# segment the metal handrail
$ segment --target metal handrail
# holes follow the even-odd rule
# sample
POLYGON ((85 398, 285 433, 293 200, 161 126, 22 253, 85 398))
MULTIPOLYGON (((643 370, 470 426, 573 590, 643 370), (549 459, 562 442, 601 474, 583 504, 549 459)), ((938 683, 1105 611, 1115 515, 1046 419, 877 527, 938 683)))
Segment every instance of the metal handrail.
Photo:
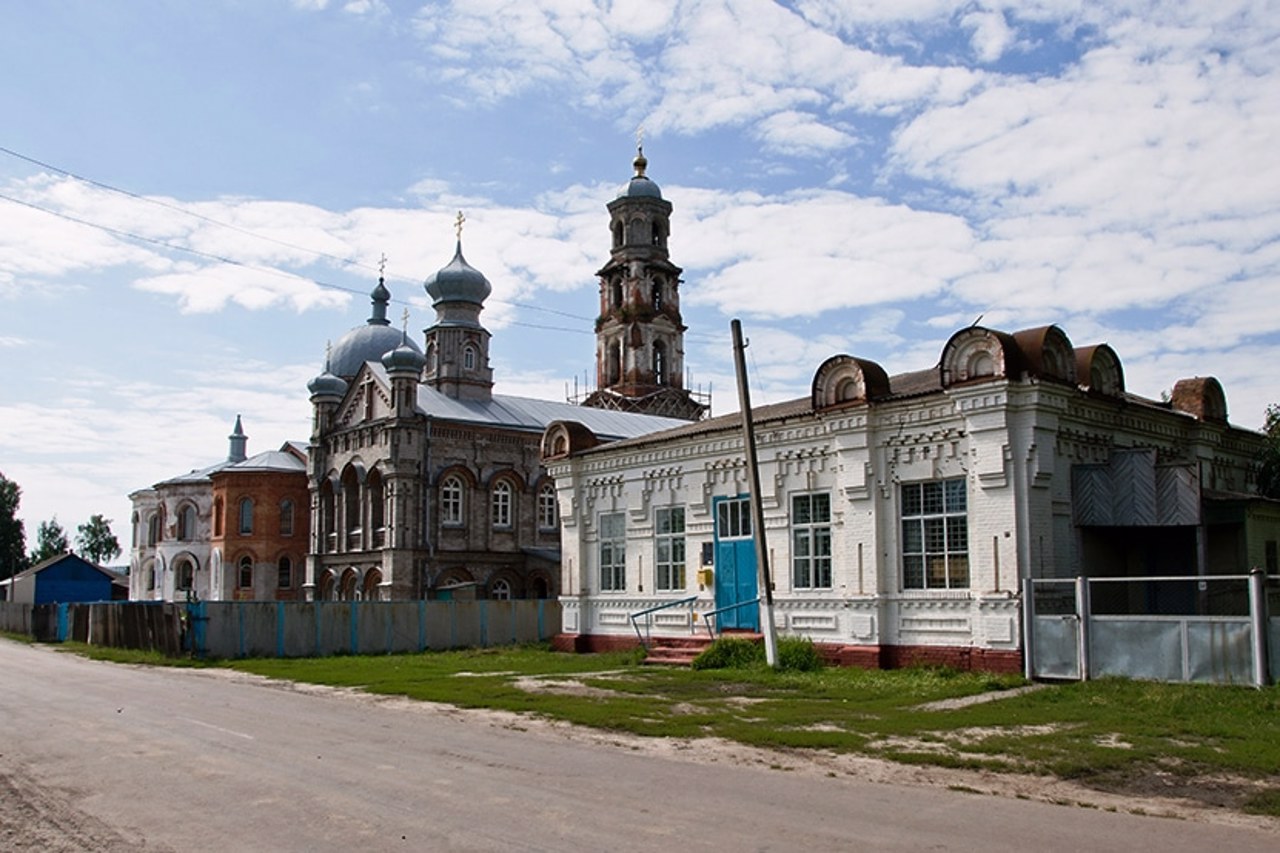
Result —
MULTIPOLYGON (((697 595, 668 602, 629 614, 632 625, 643 648, 648 649, 648 645, 646 636, 641 635, 640 629, 636 621, 638 617, 647 616, 655 612, 685 604, 691 604, 698 599, 697 595)), ((646 621, 646 633, 651 626, 651 622, 646 621)))
POLYGON ((707 629, 708 637, 714 640, 714 635, 712 632, 711 620, 722 613, 737 609, 745 606, 756 605, 760 604, 761 598, 758 597, 752 600, 741 602, 716 609, 703 615, 703 620, 707 629))

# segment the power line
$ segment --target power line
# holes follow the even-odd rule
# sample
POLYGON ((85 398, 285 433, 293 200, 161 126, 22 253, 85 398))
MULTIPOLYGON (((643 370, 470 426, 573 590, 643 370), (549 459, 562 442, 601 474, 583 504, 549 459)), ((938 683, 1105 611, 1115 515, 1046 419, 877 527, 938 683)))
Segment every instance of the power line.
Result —
MULTIPOLYGON (((345 258, 309 247, 267 236, 233 224, 225 222, 151 196, 147 196, 78 174, 0 145, 1 153, 50 171, 131 199, 156 206, 263 241, 331 260, 345 267, 352 266, 373 272, 381 270, 352 258, 345 258)), ((38 205, 0 194, 0 198, 113 234, 229 264, 295 278, 300 276, 273 268, 250 264, 149 238, 78 218, 38 205)), ((594 318, 527 303, 498 299, 493 302, 592 323, 594 318)), ((360 295, 366 295, 358 290, 312 279, 317 285, 360 295)), ((419 285, 419 280, 392 275, 390 280, 419 285)), ((392 300, 400 304, 410 304, 403 300, 392 300)))

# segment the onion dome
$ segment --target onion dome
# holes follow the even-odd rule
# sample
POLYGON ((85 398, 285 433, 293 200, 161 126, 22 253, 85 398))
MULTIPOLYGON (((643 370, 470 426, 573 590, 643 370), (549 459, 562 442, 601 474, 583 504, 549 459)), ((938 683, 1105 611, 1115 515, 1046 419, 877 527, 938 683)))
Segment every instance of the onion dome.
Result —
POLYGON ((340 399, 344 396, 348 388, 348 383, 340 377, 333 374, 330 369, 332 350, 331 346, 327 348, 325 369, 321 374, 311 380, 307 386, 313 401, 318 398, 325 397, 340 399))
POLYGON ((478 270, 468 264, 463 256, 459 237, 456 248, 455 255, 449 264, 427 278, 424 284, 427 293, 433 300, 433 307, 450 302, 465 302, 482 305, 491 292, 492 288, 486 277, 478 270))
MULTIPOLYGON (((402 343, 401 334, 392 327, 386 315, 390 294, 381 278, 371 294, 372 307, 370 316, 365 325, 356 327, 343 336, 332 348, 326 371, 338 377, 353 377, 365 362, 380 360, 384 354, 396 348, 402 343)), ((415 347, 413 343, 405 341, 408 346, 415 347)))
POLYGON ((420 373, 426 364, 426 360, 422 353, 415 347, 411 346, 406 333, 402 337, 402 341, 400 345, 382 356, 382 363, 390 375, 403 372, 415 374, 420 373))
POLYGON ((619 193, 618 198, 648 198, 661 199, 662 197, 660 189, 657 184, 645 175, 647 160, 643 154, 642 148, 638 148, 636 157, 633 162, 635 174, 619 193))
POLYGON ((327 368, 324 372, 312 379, 307 386, 312 398, 327 397, 340 398, 344 396, 348 388, 348 383, 340 377, 335 375, 327 368))

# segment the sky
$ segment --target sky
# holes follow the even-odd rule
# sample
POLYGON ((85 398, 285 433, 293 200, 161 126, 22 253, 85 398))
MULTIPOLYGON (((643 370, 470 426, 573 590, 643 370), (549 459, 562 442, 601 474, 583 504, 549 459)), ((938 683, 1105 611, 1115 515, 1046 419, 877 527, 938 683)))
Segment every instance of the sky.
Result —
POLYGON ((307 381, 323 369, 326 344, 366 319, 382 256, 395 319, 418 341, 435 317, 421 283, 453 257, 456 212, 464 211, 464 254, 494 285, 485 311, 497 392, 553 399, 593 381, 597 271, 609 257, 607 203, 630 176, 639 132, 652 177, 672 204, 671 260, 681 266, 686 366, 719 413, 737 410, 729 320, 742 319, 754 404, 806 396, 816 367, 838 352, 876 360, 891 374, 933 366, 950 334, 974 322, 1008 332, 1055 322, 1077 346, 1106 342, 1121 356, 1128 390, 1156 399, 1182 377, 1214 375, 1223 383, 1233 424, 1258 429, 1280 386, 1280 2, 828 0, 457 0, 0 1, 0 470, 19 484, 30 549, 40 521, 55 517, 70 534, 93 513, 104 514, 127 547, 131 491, 225 458, 234 418, 241 414, 251 454, 310 437, 307 381))

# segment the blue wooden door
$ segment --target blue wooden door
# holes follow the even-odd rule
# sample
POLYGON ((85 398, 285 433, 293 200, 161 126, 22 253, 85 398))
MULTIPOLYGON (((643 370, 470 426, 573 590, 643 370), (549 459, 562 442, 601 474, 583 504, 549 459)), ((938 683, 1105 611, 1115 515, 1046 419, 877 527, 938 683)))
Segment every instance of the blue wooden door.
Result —
MULTIPOLYGON (((714 500, 716 521, 715 532, 715 588, 717 609, 755 600, 759 596, 754 541, 752 537, 750 503, 746 496, 730 498, 718 498, 714 500)), ((759 606, 746 605, 723 613, 717 616, 719 629, 759 630, 759 606)))

